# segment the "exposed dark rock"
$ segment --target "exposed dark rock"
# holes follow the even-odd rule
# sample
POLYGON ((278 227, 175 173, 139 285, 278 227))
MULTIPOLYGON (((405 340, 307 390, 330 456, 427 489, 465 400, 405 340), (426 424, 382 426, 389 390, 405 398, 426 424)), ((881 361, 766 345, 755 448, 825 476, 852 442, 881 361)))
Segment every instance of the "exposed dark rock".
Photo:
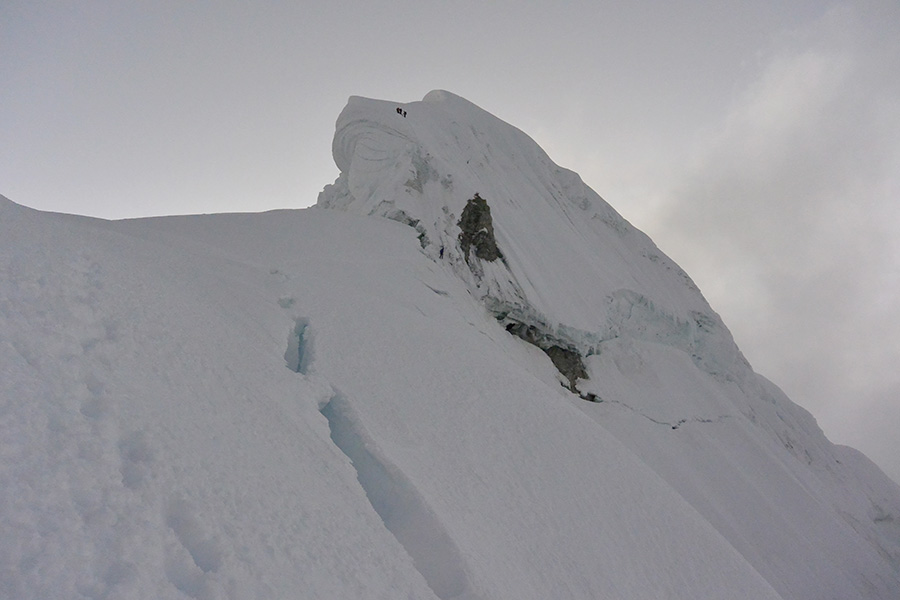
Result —
POLYGON ((570 383, 569 388, 573 393, 577 393, 576 384, 578 379, 584 379, 588 377, 582 360, 580 354, 572 350, 558 346, 552 346, 544 350, 558 370, 570 383))
POLYGON ((474 249, 474 253, 477 258, 491 262, 503 257, 496 244, 489 205, 477 192, 474 197, 470 199, 462 212, 458 225, 460 227, 459 242, 462 253, 468 264, 470 248, 474 249))
MULTIPOLYGON (((569 382, 568 390, 577 393, 576 384, 578 379, 587 379, 588 377, 581 355, 575 350, 561 346, 557 340, 541 331, 535 326, 510 321, 506 326, 507 331, 525 341, 542 349, 550 358, 555 367, 569 382)), ((588 394, 594 398, 586 398, 582 396, 586 400, 595 401, 595 394, 588 394)))
POLYGON ((506 325, 506 330, 510 333, 529 343, 537 346, 543 348, 542 342, 545 341, 544 336, 537 328, 533 326, 515 322, 511 322, 506 325))

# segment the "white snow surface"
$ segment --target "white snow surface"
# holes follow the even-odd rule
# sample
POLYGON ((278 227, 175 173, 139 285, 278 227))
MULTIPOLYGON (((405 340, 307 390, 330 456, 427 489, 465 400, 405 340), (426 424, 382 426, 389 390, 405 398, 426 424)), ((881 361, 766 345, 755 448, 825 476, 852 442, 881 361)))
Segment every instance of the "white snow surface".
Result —
POLYGON ((113 222, 33 211, 0 198, 0 598, 221 599, 268 598, 543 599, 549 598, 824 599, 900 597, 900 489, 859 452, 830 444, 811 417, 748 366, 721 321, 685 274, 572 173, 557 166, 525 134, 449 92, 435 91, 420 102, 400 104, 353 97, 338 120, 333 153, 342 175, 319 198, 318 208, 247 215, 204 215, 113 222), (460 255, 457 220, 476 191, 489 203, 501 259, 493 262, 460 255), (572 393, 545 353, 506 331, 508 323, 521 323, 583 356, 587 375, 572 393))

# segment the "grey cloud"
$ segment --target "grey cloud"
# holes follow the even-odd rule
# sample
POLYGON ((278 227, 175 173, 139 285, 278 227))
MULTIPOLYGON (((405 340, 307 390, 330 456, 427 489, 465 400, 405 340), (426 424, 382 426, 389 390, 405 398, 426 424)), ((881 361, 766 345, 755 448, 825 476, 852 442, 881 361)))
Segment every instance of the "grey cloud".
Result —
POLYGON ((763 60, 758 78, 739 96, 727 118, 702 142, 686 175, 665 193, 665 204, 656 218, 657 239, 695 279, 731 327, 740 346, 756 368, 782 386, 794 400, 811 409, 833 440, 857 446, 900 478, 900 446, 868 439, 860 420, 900 427, 900 417, 888 390, 900 390, 900 318, 896 318, 900 302, 898 236, 900 217, 897 208, 900 173, 900 97, 896 94, 900 56, 897 43, 869 44, 870 17, 843 5, 812 26, 789 36, 763 60))

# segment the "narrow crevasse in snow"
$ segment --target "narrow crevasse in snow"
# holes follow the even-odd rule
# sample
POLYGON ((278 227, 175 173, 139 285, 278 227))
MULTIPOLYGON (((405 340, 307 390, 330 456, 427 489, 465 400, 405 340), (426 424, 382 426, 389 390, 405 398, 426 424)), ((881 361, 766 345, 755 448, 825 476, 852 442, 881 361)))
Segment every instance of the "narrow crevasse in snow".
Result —
POLYGON ((437 596, 442 599, 478 600, 477 596, 471 591, 471 586, 460 551, 428 504, 404 473, 386 458, 359 420, 351 405, 343 395, 338 393, 320 409, 328 421, 333 442, 351 461, 358 475, 358 479, 371 504, 386 526, 412 558, 414 565, 437 596))
POLYGON ((308 320, 304 318, 298 317, 294 319, 294 325, 288 335, 287 347, 284 356, 285 361, 288 368, 297 373, 306 374, 311 360, 310 338, 311 337, 308 320))
MULTIPOLYGON (((398 540, 427 584, 441 600, 479 600, 478 596, 473 594, 461 553, 432 509, 404 473, 386 457, 360 421, 349 401, 341 393, 334 391, 329 401, 320 404, 320 412, 328 421, 331 439, 341 452, 349 458, 367 498, 389 532, 398 540)), ((314 358, 312 348, 313 329, 307 317, 293 316, 294 325, 289 332, 284 356, 286 368, 305 377, 309 372, 314 358)), ((283 298, 279 303, 284 308, 292 307, 294 300, 283 298)))

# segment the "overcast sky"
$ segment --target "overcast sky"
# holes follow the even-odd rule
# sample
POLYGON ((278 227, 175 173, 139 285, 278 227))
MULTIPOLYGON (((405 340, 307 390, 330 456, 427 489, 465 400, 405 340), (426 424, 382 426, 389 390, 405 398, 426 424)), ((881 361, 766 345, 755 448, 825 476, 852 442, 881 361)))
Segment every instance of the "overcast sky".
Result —
POLYGON ((832 441, 857 446, 900 482, 900 2, 893 0, 830 2, 822 0, 696 0, 637 2, 431 2, 426 0, 346 2, 78 1, 2 0, 0 10, 0 194, 33 208, 113 218, 182 213, 249 211, 308 206, 337 174, 330 151, 335 119, 350 95, 413 102, 434 88, 451 90, 528 133, 560 164, 579 172, 584 180, 687 270, 725 321, 751 363, 815 416, 832 441))

